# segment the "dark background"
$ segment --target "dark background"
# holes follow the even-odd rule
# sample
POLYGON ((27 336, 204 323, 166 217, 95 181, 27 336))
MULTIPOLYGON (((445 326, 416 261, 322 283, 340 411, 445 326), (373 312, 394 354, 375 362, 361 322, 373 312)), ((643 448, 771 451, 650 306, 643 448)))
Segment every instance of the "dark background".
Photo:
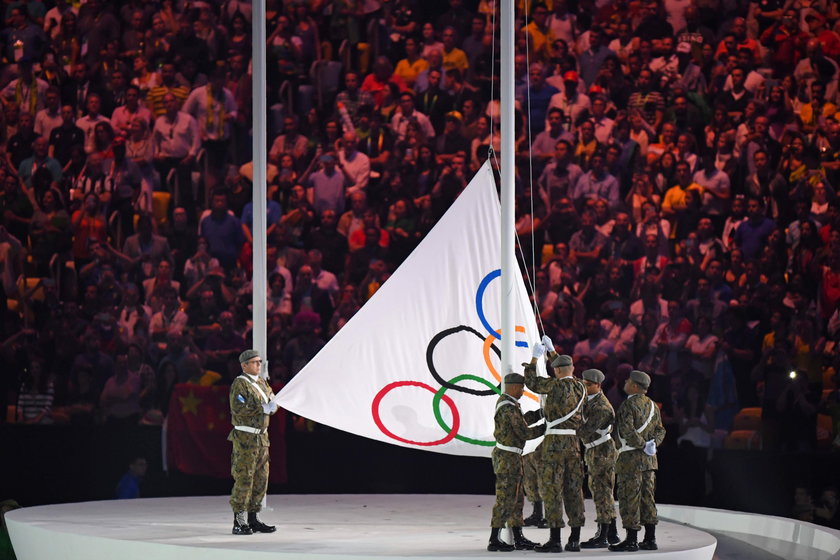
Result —
MULTIPOLYGON (((117 429, 109 426, 49 426, 0 424, 0 439, 4 451, 0 466, 0 499, 13 498, 23 506, 111 499, 118 481, 134 456, 144 456, 150 465, 140 493, 145 497, 228 494, 232 480, 191 476, 172 470, 164 472, 160 427, 144 426, 117 429)), ((289 482, 270 486, 269 493, 448 493, 493 494, 494 479, 489 459, 453 456, 405 448, 363 438, 339 431, 320 427, 318 432, 303 433, 290 430, 287 437, 289 482)), ((796 483, 818 488, 829 484, 840 469, 840 460, 835 453, 821 452, 795 454, 760 451, 714 450, 680 447, 668 440, 659 450, 660 469, 658 475, 657 502, 712 507, 775 515, 789 515, 796 483)))

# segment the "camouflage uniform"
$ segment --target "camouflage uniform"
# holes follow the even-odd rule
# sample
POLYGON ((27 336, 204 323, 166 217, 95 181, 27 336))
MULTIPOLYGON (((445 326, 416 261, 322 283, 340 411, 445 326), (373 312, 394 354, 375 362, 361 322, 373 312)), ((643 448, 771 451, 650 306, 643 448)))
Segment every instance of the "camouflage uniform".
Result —
POLYGON ((585 446, 584 457, 588 472, 588 482, 596 507, 596 521, 600 524, 609 524, 616 517, 613 492, 615 481, 615 464, 617 453, 609 432, 613 427, 615 415, 612 405, 601 391, 588 397, 583 407, 583 415, 584 421, 578 430, 578 434, 585 446), (601 441, 596 446, 591 444, 601 441))
POLYGON ((541 450, 541 446, 527 455, 523 456, 524 475, 523 480, 525 497, 532 503, 538 502, 542 501, 539 485, 539 455, 541 450))
MULTIPOLYGON (((545 516, 551 528, 564 528, 563 512, 564 506, 569 519, 569 526, 580 527, 585 523, 583 497, 583 468, 579 441, 575 433, 581 423, 581 413, 579 408, 569 419, 551 428, 555 429, 572 430, 571 435, 551 434, 549 431, 540 446, 539 464, 540 476, 539 488, 545 505, 545 516)), ((585 386, 575 377, 555 378, 537 377, 535 364, 528 364, 525 368, 526 386, 532 391, 546 395, 544 411, 547 424, 565 416, 576 408, 586 394, 585 386)))
POLYGON ((624 529, 639 530, 643 525, 654 525, 658 522, 655 501, 655 472, 658 467, 657 457, 644 454, 643 449, 647 441, 652 440, 659 446, 665 438, 665 430, 662 423, 659 409, 653 401, 643 394, 636 394, 629 397, 621 404, 616 414, 616 428, 613 432, 619 454, 616 463, 616 472, 618 488, 619 509, 624 529), (653 413, 650 422, 641 431, 637 432, 647 421, 652 409, 653 413), (622 448, 622 437, 625 443, 622 448))
POLYGON ((242 374, 233 381, 230 391, 231 416, 233 425, 261 430, 261 434, 234 429, 230 433, 227 439, 233 443, 231 466, 231 473, 234 479, 234 485, 231 493, 230 504, 234 512, 259 512, 267 489, 269 469, 269 440, 267 432, 270 416, 264 413, 262 404, 273 398, 274 394, 265 380, 259 377, 254 382, 252 377, 242 374))
MULTIPOLYGON (((524 499, 522 486, 523 470, 522 456, 518 453, 495 447, 492 453, 493 470, 496 475, 496 502, 492 511, 491 527, 499 528, 504 527, 507 521, 511 527, 522 527, 524 523, 522 513, 524 499)), ((498 445, 522 449, 527 440, 536 438, 543 434, 544 424, 528 428, 528 425, 537 422, 542 416, 541 409, 523 414, 519 402, 510 395, 501 395, 497 401, 494 419, 495 424, 494 437, 498 445)))

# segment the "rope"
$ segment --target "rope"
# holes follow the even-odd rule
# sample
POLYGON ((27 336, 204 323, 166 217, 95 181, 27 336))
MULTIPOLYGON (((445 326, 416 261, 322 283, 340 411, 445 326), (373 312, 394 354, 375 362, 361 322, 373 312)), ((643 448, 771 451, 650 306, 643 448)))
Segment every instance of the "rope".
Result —
MULTIPOLYGON (((490 101, 491 104, 495 98, 495 71, 496 53, 495 49, 496 37, 496 13, 498 2, 493 2, 492 22, 491 61, 490 101)), ((488 156, 492 158, 497 170, 500 170, 500 164, 496 153, 493 146, 493 135, 496 121, 491 111, 489 116, 490 120, 490 140, 488 156)))
MULTIPOLYGON (((536 299, 535 277, 536 273, 536 263, 534 251, 535 242, 533 223, 534 212, 533 191, 532 186, 530 199, 532 223, 531 233, 532 263, 534 270, 534 279, 530 274, 522 247, 521 238, 517 231, 515 234, 517 239, 518 253, 524 271, 533 296, 533 311, 539 326, 540 331, 545 335, 545 330, 536 299)), ((499 2, 493 2, 494 7, 492 15, 491 65, 490 96, 491 104, 495 98, 495 72, 496 52, 495 48, 496 34, 496 7, 499 2)), ((491 157, 497 169, 500 169, 500 164, 493 146, 493 137, 496 121, 492 111, 489 116, 491 125, 488 157, 491 157)), ((528 109, 530 114, 530 105, 529 76, 526 71, 528 103, 528 109)), ((533 184, 533 167, 531 158, 529 158, 531 184, 533 184)), ((529 56, 526 40, 526 62, 529 56)), ((531 134, 529 121, 529 147, 531 134)), ((527 25, 527 6, 526 8, 526 27, 527 25)))
MULTIPOLYGON (((536 295, 536 285, 535 281, 537 264, 535 250, 535 227, 533 168, 533 159, 531 151, 532 142, 531 113, 530 78, 530 39, 529 35, 526 31, 525 50, 526 48, 526 92, 528 113, 527 114, 527 137, 529 157, 529 194, 531 225, 531 261, 533 269, 533 277, 527 272, 527 263, 523 262, 523 267, 529 280, 533 297, 533 311, 540 324, 540 328, 545 334, 539 311, 536 295)), ((526 2, 524 13, 524 21, 526 30, 529 24, 529 15, 530 3, 526 2)), ((522 251, 520 241, 520 253, 522 251)))

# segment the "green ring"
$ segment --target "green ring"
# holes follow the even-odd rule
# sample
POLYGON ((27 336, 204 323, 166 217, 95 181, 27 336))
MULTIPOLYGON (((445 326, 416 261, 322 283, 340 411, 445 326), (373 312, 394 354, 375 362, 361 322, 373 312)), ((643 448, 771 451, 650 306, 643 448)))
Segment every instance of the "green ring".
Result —
MULTIPOLYGON (((451 427, 447 426, 441 415, 440 406, 440 401, 444 394, 448 388, 443 385, 435 394, 433 398, 433 411, 436 419, 441 428, 447 433, 451 432, 451 427)), ((455 377, 448 381, 451 385, 463 380, 472 380, 483 384, 491 389, 498 394, 502 394, 499 388, 486 379, 470 374, 464 374, 455 377)), ((479 440, 456 434, 455 439, 471 444, 490 447, 495 446, 496 441, 479 440)))

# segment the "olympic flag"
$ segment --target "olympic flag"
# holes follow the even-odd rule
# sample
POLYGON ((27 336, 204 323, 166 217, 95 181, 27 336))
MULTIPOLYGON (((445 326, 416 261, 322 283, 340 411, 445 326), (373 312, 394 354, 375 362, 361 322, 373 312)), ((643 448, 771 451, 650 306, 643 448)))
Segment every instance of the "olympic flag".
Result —
MULTIPOLYGON (((489 456, 494 445, 494 412, 500 378, 498 337, 501 311, 500 252, 500 206, 490 165, 486 162, 439 222, 392 276, 342 329, 329 342, 274 398, 281 407, 320 423, 369 438, 403 446, 457 455, 489 456)), ((516 281, 515 302, 517 363, 531 361, 530 343, 539 339, 535 318, 521 277, 516 281)), ((538 396, 526 392, 521 401, 523 411, 539 408, 538 396)), ((537 442, 531 441, 527 450, 533 449, 537 442)))

